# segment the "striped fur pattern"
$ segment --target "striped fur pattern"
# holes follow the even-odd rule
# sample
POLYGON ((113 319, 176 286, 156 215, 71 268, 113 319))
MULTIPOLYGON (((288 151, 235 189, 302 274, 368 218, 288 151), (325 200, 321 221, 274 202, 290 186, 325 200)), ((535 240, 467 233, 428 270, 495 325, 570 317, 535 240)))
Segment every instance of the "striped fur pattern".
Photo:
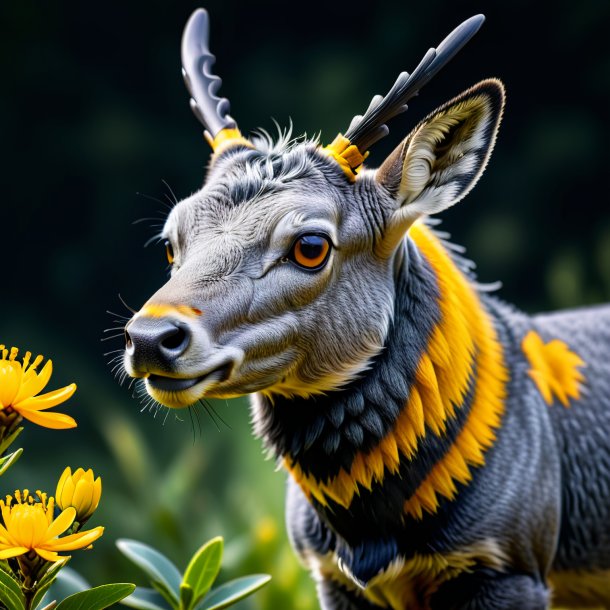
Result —
POLYGON ((127 325, 126 371, 143 379, 150 396, 171 407, 184 407, 200 397, 228 397, 251 394, 255 432, 288 473, 287 524, 293 546, 316 580, 322 610, 542 610, 555 605, 610 608, 610 340, 610 306, 530 317, 481 290, 462 259, 423 219, 450 207, 467 194, 482 174, 493 146, 503 107, 503 86, 492 79, 476 85, 425 118, 376 171, 363 168, 353 180, 311 140, 274 145, 263 138, 215 153, 203 188, 173 208, 163 232, 173 251, 172 276, 127 325), (316 269, 299 267, 293 249, 303 235, 326 239, 330 253, 316 269))

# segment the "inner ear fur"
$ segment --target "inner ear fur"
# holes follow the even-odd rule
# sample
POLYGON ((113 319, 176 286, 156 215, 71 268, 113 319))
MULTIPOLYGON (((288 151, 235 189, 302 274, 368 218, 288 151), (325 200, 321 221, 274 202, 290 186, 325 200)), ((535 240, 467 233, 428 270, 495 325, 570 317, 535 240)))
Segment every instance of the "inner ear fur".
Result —
POLYGON ((437 213, 453 205, 463 198, 477 182, 484 170, 494 145, 504 106, 505 94, 503 83, 496 79, 489 79, 480 82, 440 107, 418 124, 415 128, 391 154, 377 171, 376 178, 396 199, 397 209, 388 229, 393 233, 401 230, 403 234, 415 220, 424 215, 437 213))

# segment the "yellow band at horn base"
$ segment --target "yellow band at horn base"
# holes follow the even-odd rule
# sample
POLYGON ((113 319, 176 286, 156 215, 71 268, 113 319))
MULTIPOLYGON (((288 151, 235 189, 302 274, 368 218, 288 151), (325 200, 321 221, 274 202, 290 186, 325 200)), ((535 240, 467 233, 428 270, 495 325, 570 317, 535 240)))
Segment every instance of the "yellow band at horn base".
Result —
POLYGON ((368 151, 363 154, 356 145, 351 144, 349 139, 339 133, 335 138, 331 144, 323 148, 322 151, 329 156, 335 159, 350 181, 355 181, 357 173, 360 171, 365 160, 368 155, 368 151))
POLYGON ((250 148, 254 148, 251 142, 242 136, 241 132, 236 128, 225 128, 218 132, 213 138, 210 133, 206 131, 204 135, 205 135, 206 140, 211 147, 215 154, 221 153, 234 146, 242 146, 250 148))

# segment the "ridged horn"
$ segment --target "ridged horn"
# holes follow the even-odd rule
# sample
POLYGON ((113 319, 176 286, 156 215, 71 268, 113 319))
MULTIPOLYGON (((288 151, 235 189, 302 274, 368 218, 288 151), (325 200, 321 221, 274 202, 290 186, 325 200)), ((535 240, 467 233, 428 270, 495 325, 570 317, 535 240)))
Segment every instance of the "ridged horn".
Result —
POLYGON ((194 11, 187 23, 184 30, 181 47, 182 73, 187 88, 191 96, 190 105, 196 117, 204 126, 206 139, 215 152, 230 146, 239 145, 252 147, 251 143, 242 136, 234 119, 229 115, 230 104, 227 98, 219 98, 216 94, 222 83, 221 79, 212 73, 211 69, 216 57, 209 51, 209 19, 207 11, 201 8, 194 11))
POLYGON ((354 117, 345 135, 339 134, 329 146, 325 147, 324 151, 334 157, 348 176, 353 179, 360 168, 371 146, 390 132, 386 123, 397 115, 407 110, 407 102, 445 66, 466 44, 477 32, 485 20, 484 15, 480 14, 472 17, 462 23, 455 29, 435 48, 429 49, 412 73, 402 72, 388 93, 384 96, 378 95, 374 97, 365 113, 354 117))

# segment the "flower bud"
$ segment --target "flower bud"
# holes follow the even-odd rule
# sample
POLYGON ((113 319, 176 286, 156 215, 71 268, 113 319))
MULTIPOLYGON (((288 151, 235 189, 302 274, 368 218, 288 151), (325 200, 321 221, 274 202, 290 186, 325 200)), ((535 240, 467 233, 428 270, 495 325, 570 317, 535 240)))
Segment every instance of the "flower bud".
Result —
POLYGON ((73 475, 69 466, 64 471, 58 483, 55 498, 57 505, 62 511, 69 507, 73 507, 76 511, 76 516, 75 521, 82 524, 91 516, 98 506, 101 495, 102 486, 100 477, 94 480, 94 472, 90 469, 85 472, 82 468, 78 468, 73 475))

